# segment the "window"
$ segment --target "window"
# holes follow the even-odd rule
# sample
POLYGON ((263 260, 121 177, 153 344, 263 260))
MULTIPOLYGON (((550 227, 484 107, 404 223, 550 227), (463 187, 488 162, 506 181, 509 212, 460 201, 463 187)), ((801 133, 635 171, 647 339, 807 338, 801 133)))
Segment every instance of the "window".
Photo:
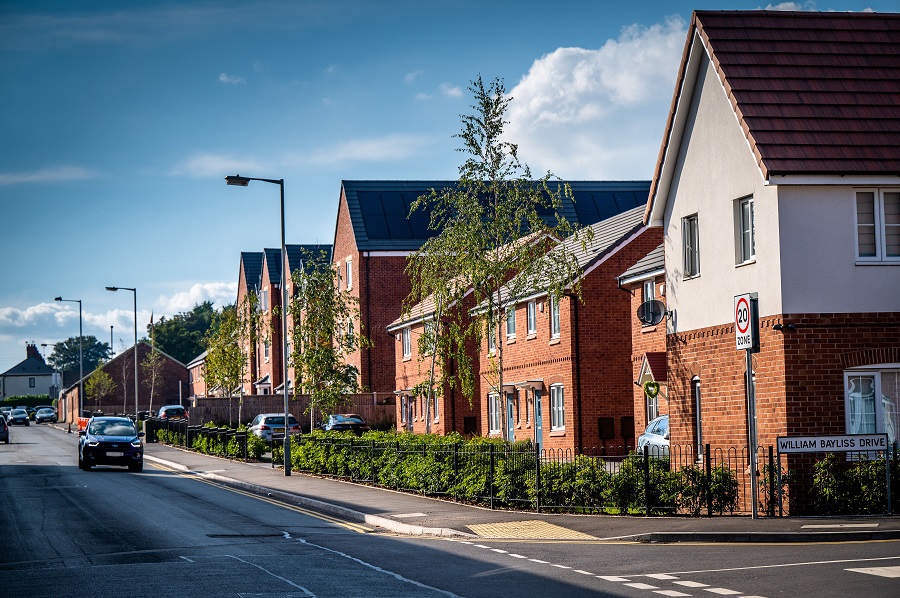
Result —
POLYGON ((701 394, 701 382, 699 377, 694 376, 691 381, 691 391, 695 409, 695 421, 694 438, 697 454, 697 459, 701 460, 704 454, 703 446, 702 423, 701 394))
POLYGON ((262 289, 261 296, 261 307, 263 312, 267 312, 269 308, 268 297, 268 289, 262 289))
POLYGON ((493 354, 496 350, 496 336, 492 321, 489 321, 487 328, 487 334, 488 352, 493 354))
POLYGON ((898 401, 900 401, 900 364, 893 364, 885 369, 863 369, 845 372, 845 408, 846 430, 848 434, 864 434, 887 433, 889 444, 898 441, 898 429, 900 429, 900 412, 898 412, 898 401))
POLYGON ((565 430, 564 407, 564 389, 562 385, 555 385, 550 387, 551 411, 551 430, 565 430))
POLYGON ((860 261, 873 262, 889 261, 894 262, 900 261, 900 191, 869 190, 856 192, 857 257, 860 261))
POLYGON ((402 336, 402 352, 404 358, 407 358, 411 357, 411 348, 410 327, 402 328, 401 338, 402 336))
POLYGON ((401 395, 400 400, 400 423, 407 423, 408 398, 406 395, 401 395))
POLYGON ((354 327, 352 319, 348 318, 346 328, 346 338, 347 342, 352 342, 354 334, 354 327))
POLYGON ((531 335, 536 334, 537 330, 536 301, 532 300, 527 303, 527 334, 531 335))
POLYGON ((515 306, 512 306, 506 309, 506 334, 507 338, 515 338, 516 334, 516 319, 515 306))
POLYGON ((741 199, 736 202, 736 217, 735 221, 737 230, 737 263, 739 264, 751 262, 755 260, 755 236, 754 213, 754 205, 753 196, 741 199))
POLYGON ((35 378, 33 377, 29 377, 29 387, 31 388, 35 388, 36 384, 35 378))
POLYGON ((264 357, 266 361, 268 361, 270 356, 270 344, 268 340, 264 341, 264 357))
POLYGON ((424 328, 423 337, 426 349, 425 355, 432 355, 437 344, 436 329, 434 320, 428 320, 424 322, 424 328))
POLYGON ((345 271, 346 287, 348 290, 352 288, 353 284, 352 267, 352 261, 348 258, 345 264, 345 271))
POLYGON ((683 263, 683 275, 685 278, 698 276, 700 272, 699 255, 699 230, 698 215, 695 214, 682 219, 683 263))
POLYGON ((494 392, 488 395, 488 411, 489 433, 498 434, 501 432, 501 416, 502 412, 500 402, 500 396, 494 392))
POLYGON ((560 335, 560 324, 559 301, 557 298, 550 296, 550 320, 551 338, 558 338, 560 335))
POLYGON ((642 301, 647 302, 655 299, 655 283, 652 279, 644 282, 642 286, 642 301))

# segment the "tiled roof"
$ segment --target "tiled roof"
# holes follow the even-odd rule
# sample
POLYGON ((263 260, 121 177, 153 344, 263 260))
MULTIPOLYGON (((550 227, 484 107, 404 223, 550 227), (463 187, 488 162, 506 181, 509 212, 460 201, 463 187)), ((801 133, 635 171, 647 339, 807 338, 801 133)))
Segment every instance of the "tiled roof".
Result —
POLYGON ((649 352, 645 353, 645 360, 653 377, 654 381, 663 383, 667 382, 667 363, 666 352, 649 352))
POLYGON ((40 359, 33 357, 28 357, 0 375, 5 377, 20 376, 39 376, 52 375, 53 369, 40 359))
POLYGON ((663 271, 665 266, 664 244, 661 244, 639 260, 618 277, 621 285, 632 279, 636 280, 649 275, 652 273, 663 271))
POLYGON ((264 251, 265 256, 264 260, 267 270, 270 284, 278 284, 281 280, 281 252, 280 248, 265 248, 264 251))
POLYGON ((330 262, 332 254, 333 246, 320 244, 306 244, 304 245, 286 245, 286 250, 289 267, 289 271, 293 272, 301 267, 306 257, 309 256, 313 259, 318 259, 324 251, 326 255, 326 259, 330 262))
POLYGON ((692 22, 706 46, 764 176, 779 174, 847 174, 900 173, 900 14, 742 11, 737 12, 697 11, 692 22))
POLYGON ((257 289, 259 285, 262 267, 264 253, 260 252, 241 252, 241 263, 243 267, 246 288, 251 289, 257 289))
MULTIPOLYGON (((457 181, 343 181, 342 186, 347 202, 358 250, 363 251, 378 250, 417 251, 425 241, 436 233, 429 230, 429 217, 419 210, 408 219, 411 203, 432 189, 441 190, 455 186, 457 181)), ((571 222, 586 226, 645 203, 650 185, 649 181, 577 181, 569 183, 574 195, 574 203, 566 202, 561 211, 563 216, 571 222)), ((549 217, 553 216, 549 211, 544 216, 549 217)))

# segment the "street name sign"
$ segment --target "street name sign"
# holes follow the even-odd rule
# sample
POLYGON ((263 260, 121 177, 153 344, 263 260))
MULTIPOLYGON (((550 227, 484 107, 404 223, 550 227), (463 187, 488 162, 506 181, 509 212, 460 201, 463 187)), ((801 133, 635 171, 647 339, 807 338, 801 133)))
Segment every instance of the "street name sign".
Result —
POLYGON ((889 448, 887 434, 857 434, 855 435, 805 436, 789 437, 778 437, 778 453, 784 453, 848 452, 867 451, 885 451, 889 448))

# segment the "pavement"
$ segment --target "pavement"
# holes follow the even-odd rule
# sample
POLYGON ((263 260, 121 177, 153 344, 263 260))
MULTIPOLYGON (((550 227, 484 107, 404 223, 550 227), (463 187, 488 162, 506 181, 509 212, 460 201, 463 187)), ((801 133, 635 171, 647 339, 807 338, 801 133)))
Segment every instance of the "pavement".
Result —
POLYGON ((755 520, 748 516, 685 517, 680 516, 640 517, 609 515, 582 515, 496 510, 338 480, 296 473, 286 477, 282 468, 274 468, 268 463, 247 463, 210 456, 158 443, 146 443, 145 458, 148 462, 188 475, 240 489, 350 521, 361 523, 380 531, 406 535, 423 535, 481 539, 659 542, 748 542, 762 543, 900 540, 900 516, 823 518, 761 517, 755 520))

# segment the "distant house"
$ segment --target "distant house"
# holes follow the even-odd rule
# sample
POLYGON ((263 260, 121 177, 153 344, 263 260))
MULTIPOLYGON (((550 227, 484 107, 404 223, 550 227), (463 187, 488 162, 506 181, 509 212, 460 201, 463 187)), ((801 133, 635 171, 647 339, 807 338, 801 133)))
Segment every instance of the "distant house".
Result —
POLYGON ((668 399, 672 444, 747 447, 746 385, 754 384, 759 446, 774 446, 777 436, 886 433, 891 443, 900 439, 900 122, 900 14, 697 11, 692 18, 647 207, 646 223, 665 229, 666 303, 673 316, 667 320, 668 399), (751 373, 746 371, 746 352, 735 349, 735 296, 758 293, 760 351, 753 356, 751 373))
MULTIPOLYGON (((360 370, 360 383, 370 391, 389 392, 396 390, 396 351, 394 333, 386 334, 387 327, 401 314, 403 302, 410 292, 410 283, 405 272, 408 257, 437 232, 429 229, 429 216, 421 211, 410 216, 410 204, 433 189, 438 191, 456 186, 457 181, 343 181, 340 194, 332 260, 341 272, 340 288, 349 292, 359 299, 361 322, 353 324, 373 342, 372 348, 363 348, 350 356, 349 362, 360 370)), ((649 181, 577 181, 570 183, 575 198, 574 202, 566 201, 561 212, 572 223, 589 225, 645 203, 649 181)), ((554 215, 548 211, 547 218, 554 215)))
POLYGON ((20 362, 0 375, 0 400, 11 396, 55 394, 58 389, 59 377, 50 366, 45 363, 43 358, 34 344, 27 344, 26 349, 26 359, 20 362))
MULTIPOLYGON (((240 259, 238 288, 235 307, 243 312, 247 307, 247 302, 252 294, 259 297, 264 254, 263 252, 241 252, 240 259)), ((243 340, 243 349, 246 361, 246 370, 242 385, 243 394, 257 394, 252 383, 257 380, 259 368, 259 354, 257 348, 257 331, 252 331, 251 336, 243 340)))
POLYGON ((188 396, 193 397, 203 397, 208 396, 210 390, 207 385, 206 380, 206 359, 209 351, 204 351, 187 364, 188 376, 188 396))

